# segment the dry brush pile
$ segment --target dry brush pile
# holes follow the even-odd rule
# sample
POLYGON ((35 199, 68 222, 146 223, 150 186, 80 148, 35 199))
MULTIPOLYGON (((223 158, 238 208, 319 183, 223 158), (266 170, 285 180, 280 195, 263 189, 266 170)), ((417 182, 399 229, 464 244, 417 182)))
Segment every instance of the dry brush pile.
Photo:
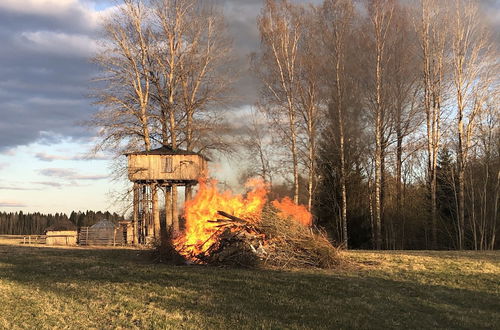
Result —
MULTIPOLYGON (((233 216, 222 211, 218 212, 220 218, 208 221, 216 223, 216 229, 209 239, 198 244, 198 253, 188 255, 188 260, 195 263, 211 265, 226 265, 250 267, 289 268, 332 268, 339 265, 341 261, 339 250, 332 245, 324 233, 315 228, 311 228, 289 218, 281 217, 273 206, 267 205, 263 211, 260 219, 244 219, 233 216)), ((180 253, 183 254, 182 247, 178 247, 180 253)))

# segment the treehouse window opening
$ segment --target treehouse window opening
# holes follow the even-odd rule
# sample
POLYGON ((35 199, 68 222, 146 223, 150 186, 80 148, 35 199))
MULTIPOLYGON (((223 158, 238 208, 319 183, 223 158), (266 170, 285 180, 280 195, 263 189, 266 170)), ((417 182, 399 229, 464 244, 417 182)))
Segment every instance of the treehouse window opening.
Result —
POLYGON ((171 173, 173 172, 173 168, 172 157, 166 157, 164 160, 164 172, 167 173, 171 173))

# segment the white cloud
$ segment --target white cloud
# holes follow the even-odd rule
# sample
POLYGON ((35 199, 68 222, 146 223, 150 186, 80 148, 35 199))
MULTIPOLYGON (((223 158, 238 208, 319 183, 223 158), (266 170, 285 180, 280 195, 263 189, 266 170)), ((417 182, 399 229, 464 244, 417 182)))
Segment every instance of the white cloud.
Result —
POLYGON ((50 181, 39 181, 35 182, 31 182, 34 184, 45 186, 54 187, 59 188, 63 186, 61 183, 54 182, 50 181))
POLYGON ((56 99, 45 97, 31 97, 26 100, 26 103, 36 106, 67 106, 65 107, 81 105, 82 101, 78 99, 76 99, 60 98, 56 99))
POLYGON ((74 18, 79 22, 73 22, 90 30, 96 29, 99 25, 102 15, 107 15, 109 11, 109 8, 102 11, 98 11, 91 7, 91 3, 77 0, 2 0, 0 3, 0 10, 20 15, 27 15, 41 17, 46 17, 54 19, 61 19, 74 18))
POLYGON ((107 157, 103 155, 88 155, 84 154, 70 155, 58 155, 43 153, 36 153, 35 156, 38 159, 42 161, 47 161, 49 162, 57 160, 68 160, 75 161, 84 160, 82 161, 91 160, 109 160, 109 157, 107 157))
POLYGON ((20 191, 24 191, 39 190, 39 189, 23 187, 13 186, 0 186, 0 190, 20 191))
POLYGON ((71 180, 91 180, 89 181, 97 180, 101 180, 109 177, 106 175, 93 174, 91 175, 81 174, 76 171, 77 170, 65 168, 47 168, 39 171, 39 173, 45 176, 71 180))
POLYGON ((98 51, 98 41, 86 35, 70 34, 60 32, 48 31, 37 31, 35 32, 22 32, 21 34, 23 46, 30 50, 46 54, 63 55, 69 55, 87 58, 93 55, 98 51))
POLYGON ((81 6, 77 0, 21 0, 23 1, 15 0, 2 0, 0 3, 0 9, 2 9, 17 13, 28 14, 49 14, 60 13, 68 10, 75 6, 81 6))
POLYGON ((11 148, 9 149, 5 149, 7 150, 0 151, 0 155, 7 156, 16 156, 16 153, 15 148, 11 148))
POLYGON ((28 206, 27 205, 21 202, 16 201, 0 200, 0 207, 16 207, 20 208, 28 206))

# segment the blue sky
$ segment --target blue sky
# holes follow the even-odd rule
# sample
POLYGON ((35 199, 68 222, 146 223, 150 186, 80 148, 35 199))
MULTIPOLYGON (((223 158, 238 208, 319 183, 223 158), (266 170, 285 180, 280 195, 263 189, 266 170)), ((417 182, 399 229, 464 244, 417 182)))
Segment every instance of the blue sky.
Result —
POLYGON ((8 211, 15 210, 49 212, 69 212, 73 210, 84 210, 88 209, 105 210, 117 210, 122 206, 113 204, 109 196, 113 191, 124 184, 111 180, 109 166, 111 161, 104 159, 86 159, 85 149, 90 150, 90 144, 82 142, 61 141, 54 144, 41 144, 36 142, 31 144, 10 149, 0 155, 0 210, 8 211))

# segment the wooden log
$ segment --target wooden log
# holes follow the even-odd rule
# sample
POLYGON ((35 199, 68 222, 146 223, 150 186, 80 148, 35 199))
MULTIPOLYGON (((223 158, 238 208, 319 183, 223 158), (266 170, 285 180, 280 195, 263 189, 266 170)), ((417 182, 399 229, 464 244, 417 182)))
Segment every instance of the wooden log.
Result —
POLYGON ((237 217, 220 210, 216 212, 222 216, 232 220, 236 222, 244 223, 248 223, 248 221, 237 217))

